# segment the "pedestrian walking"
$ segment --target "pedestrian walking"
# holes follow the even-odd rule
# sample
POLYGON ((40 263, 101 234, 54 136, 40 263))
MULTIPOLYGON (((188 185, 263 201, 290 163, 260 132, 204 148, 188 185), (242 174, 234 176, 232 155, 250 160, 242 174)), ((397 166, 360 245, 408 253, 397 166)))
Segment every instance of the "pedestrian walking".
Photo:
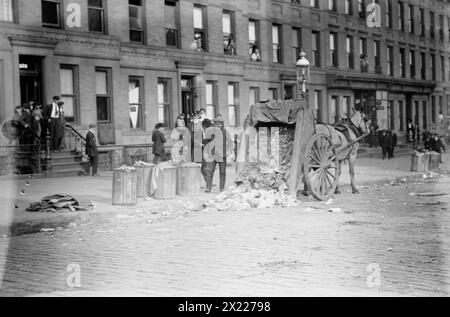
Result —
MULTIPOLYGON (((229 133, 225 128, 223 118, 217 117, 214 121, 215 129, 216 133, 219 129, 223 138, 222 142, 216 142, 220 146, 215 146, 211 154, 212 154, 214 159, 210 162, 213 164, 208 164, 206 168, 206 191, 207 193, 211 192, 213 179, 215 171, 217 164, 219 164, 220 188, 220 192, 225 191, 226 178, 227 156, 231 154, 234 150, 233 141, 229 133)), ((211 140, 212 141, 217 137, 214 134, 211 140)))
POLYGON ((414 125, 411 119, 408 119, 407 126, 407 143, 411 143, 413 139, 414 135, 414 125))
POLYGON ((152 137, 153 147, 153 154, 154 156, 153 163, 156 164, 167 161, 167 156, 165 150, 165 144, 167 141, 164 135, 165 125, 164 123, 158 123, 155 127, 152 137))
POLYGON ((388 155, 389 157, 389 159, 394 158, 394 154, 395 148, 397 145, 397 134, 391 130, 390 129, 389 133, 391 140, 391 142, 388 155))
POLYGON ((383 130, 381 134, 381 140, 380 144, 382 148, 382 157, 383 161, 388 155, 389 157, 389 153, 392 143, 392 139, 390 135, 387 130, 383 130))
POLYGON ((378 136, 377 134, 378 126, 376 123, 372 123, 370 126, 370 134, 369 136, 370 148, 374 147, 377 148, 378 144, 378 136))
POLYGON ((442 161, 442 154, 445 148, 440 138, 436 132, 435 134, 433 134, 429 142, 429 149, 432 151, 439 153, 439 159, 440 163, 444 163, 442 161))
POLYGON ((89 127, 89 131, 87 132, 86 139, 86 154, 89 160, 85 173, 86 176, 90 175, 90 171, 92 167, 92 176, 96 177, 100 176, 98 174, 98 152, 96 136, 96 125, 94 124, 90 124, 89 127))

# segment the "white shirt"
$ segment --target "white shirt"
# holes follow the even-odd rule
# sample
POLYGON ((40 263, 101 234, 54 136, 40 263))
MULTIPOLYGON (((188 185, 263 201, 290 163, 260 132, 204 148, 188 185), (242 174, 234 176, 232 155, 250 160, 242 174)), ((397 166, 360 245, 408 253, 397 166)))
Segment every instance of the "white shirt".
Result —
POLYGON ((54 102, 52 104, 52 109, 51 118, 59 118, 59 109, 58 105, 54 102))

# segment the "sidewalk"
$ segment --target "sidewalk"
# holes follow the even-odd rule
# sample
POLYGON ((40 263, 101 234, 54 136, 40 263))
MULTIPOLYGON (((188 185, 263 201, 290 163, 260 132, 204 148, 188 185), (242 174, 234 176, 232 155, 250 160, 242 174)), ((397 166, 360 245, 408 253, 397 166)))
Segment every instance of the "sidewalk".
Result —
MULTIPOLYGON (((0 177, 0 235, 11 234, 15 235, 39 232, 43 228, 52 228, 65 227, 72 223, 90 223, 103 220, 111 219, 117 216, 124 216, 139 209, 152 210, 159 214, 164 213, 165 210, 184 210, 188 201, 193 201, 213 199, 218 193, 218 186, 213 187, 213 193, 209 194, 203 193, 197 197, 184 197, 178 196, 173 200, 153 200, 149 201, 139 200, 138 205, 132 208, 128 207, 112 206, 112 172, 107 172, 98 178, 86 177, 77 177, 42 179, 29 180, 30 186, 26 185, 26 179, 17 179, 5 177, 0 177), (82 204, 92 202, 95 210, 88 212, 58 213, 30 213, 25 211, 30 203, 40 201, 45 195, 58 194, 68 194, 74 197, 82 204)), ((356 178, 357 186, 375 182, 389 181, 393 179, 424 174, 410 172, 410 156, 405 155, 389 160, 382 160, 376 157, 365 157, 358 159, 356 169, 356 178)), ((340 181, 341 186, 350 185, 350 179, 348 171, 348 165, 344 165, 340 181)), ((232 186, 235 177, 234 167, 229 167, 227 173, 227 186, 232 186)), ((446 164, 443 168, 450 171, 450 155, 446 154, 443 159, 446 164)), ((214 184, 219 184, 217 169, 215 177, 214 184)))

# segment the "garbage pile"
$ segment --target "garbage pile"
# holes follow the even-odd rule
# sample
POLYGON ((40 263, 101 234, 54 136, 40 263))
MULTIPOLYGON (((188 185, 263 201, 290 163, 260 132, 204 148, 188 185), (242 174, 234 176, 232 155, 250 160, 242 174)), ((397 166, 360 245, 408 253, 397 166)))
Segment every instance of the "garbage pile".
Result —
POLYGON ((56 194, 44 197, 40 202, 31 203, 29 207, 25 211, 32 212, 42 212, 40 213, 51 212, 55 213, 58 212, 62 212, 89 211, 93 209, 93 205, 89 205, 81 206, 79 202, 73 197, 69 195, 65 194, 56 194))
POLYGON ((235 182, 235 186, 217 196, 214 200, 211 200, 202 205, 204 209, 215 209, 219 211, 234 211, 245 210, 253 208, 257 208, 262 209, 276 206, 283 207, 291 207, 299 205, 299 202, 294 195, 287 194, 287 186, 285 177, 287 168, 283 168, 279 170, 275 170, 263 165, 251 164, 242 172, 235 182))

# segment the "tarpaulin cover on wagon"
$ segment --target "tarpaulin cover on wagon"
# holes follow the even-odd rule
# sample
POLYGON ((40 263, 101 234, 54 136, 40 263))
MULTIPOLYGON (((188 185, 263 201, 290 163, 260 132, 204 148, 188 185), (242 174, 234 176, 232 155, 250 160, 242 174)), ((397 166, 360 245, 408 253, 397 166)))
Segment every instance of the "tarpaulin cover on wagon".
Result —
POLYGON ((297 115, 300 108, 300 104, 292 100, 279 101, 271 100, 264 103, 258 103, 252 106, 250 110, 250 117, 252 125, 255 126, 261 123, 269 123, 292 124, 296 124, 297 115))

